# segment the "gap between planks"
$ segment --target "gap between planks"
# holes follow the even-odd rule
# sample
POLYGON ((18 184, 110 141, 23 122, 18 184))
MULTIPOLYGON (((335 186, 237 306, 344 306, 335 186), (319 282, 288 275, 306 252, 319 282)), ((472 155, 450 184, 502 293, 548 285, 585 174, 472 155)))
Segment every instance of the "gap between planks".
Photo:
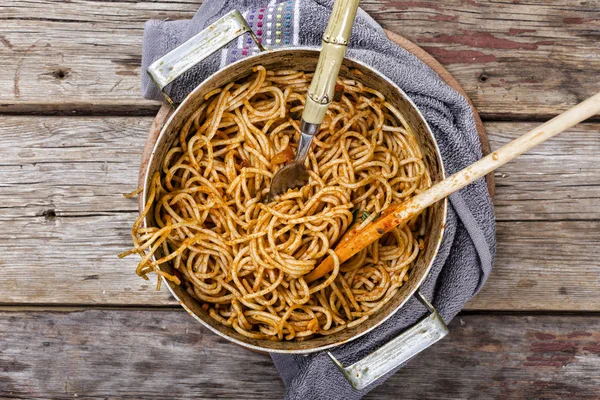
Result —
MULTIPOLYGON (((8 117, 13 116, 50 117, 54 116, 61 117, 155 117, 163 103, 150 104, 143 106, 132 106, 129 102, 122 104, 109 102, 92 104, 80 103, 71 104, 67 103, 14 103, 10 102, 4 103, 0 100, 0 116, 8 117)), ((527 114, 514 114, 494 113, 478 110, 482 122, 487 123, 500 123, 504 122, 527 123, 543 123, 557 116, 561 112, 567 110, 562 110, 552 113, 547 112, 527 114)), ((595 123, 600 122, 600 115, 596 115, 585 121, 588 123, 595 123)))
MULTIPOLYGON (((4 312, 15 313, 73 313, 89 311, 112 311, 165 312, 186 312, 183 308, 177 304, 159 304, 154 306, 150 305, 144 306, 124 304, 113 304, 106 306, 95 304, 84 305, 80 304, 4 304, 0 303, 0 313, 4 312)), ((580 317, 598 318, 600 315, 600 310, 594 311, 584 311, 574 310, 568 311, 546 310, 518 310, 508 309, 504 310, 500 309, 489 310, 485 309, 463 309, 453 318, 458 318, 462 316, 480 316, 503 317, 549 316, 580 317)))

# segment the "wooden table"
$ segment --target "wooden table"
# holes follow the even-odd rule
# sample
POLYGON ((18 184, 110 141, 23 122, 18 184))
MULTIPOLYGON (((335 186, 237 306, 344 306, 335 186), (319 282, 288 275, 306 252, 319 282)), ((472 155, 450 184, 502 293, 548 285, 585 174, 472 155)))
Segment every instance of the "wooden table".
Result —
MULTIPOLYGON (((142 145, 159 104, 139 98, 140 60, 143 23, 150 18, 189 19, 197 9, 199 0, 100 0, 3 0, 0 6, 0 388, 0 398, 255 398, 281 398, 285 389, 268 357, 238 348, 205 330, 177 306, 169 294, 134 276, 135 259, 118 260, 116 254, 130 247, 129 228, 137 213, 136 201, 120 195, 134 189, 142 145)), ((450 325, 451 336, 423 354, 369 395, 371 399, 414 398, 599 398, 600 387, 600 118, 595 118, 546 143, 496 172, 497 194, 498 252, 493 273, 484 289, 450 325)), ((385 27, 415 41, 442 62, 459 81, 479 109, 494 148, 600 90, 600 1, 479 0, 361 1, 363 7, 385 27)))

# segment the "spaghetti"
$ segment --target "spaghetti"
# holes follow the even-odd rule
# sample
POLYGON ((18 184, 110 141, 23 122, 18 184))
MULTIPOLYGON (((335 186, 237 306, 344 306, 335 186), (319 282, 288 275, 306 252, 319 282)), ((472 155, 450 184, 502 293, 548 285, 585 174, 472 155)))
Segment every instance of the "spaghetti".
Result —
POLYGON ((248 338, 278 340, 303 340, 316 335, 328 335, 362 323, 389 301, 408 278, 409 271, 423 245, 426 218, 422 214, 406 225, 396 228, 343 264, 336 260, 333 272, 309 285, 303 278, 327 255, 335 256, 334 245, 353 224, 359 229, 377 217, 392 203, 402 201, 428 188, 431 183, 419 146, 404 118, 380 93, 354 80, 338 80, 336 94, 306 161, 311 179, 306 186, 289 191, 266 205, 271 178, 280 168, 293 159, 299 134, 299 121, 312 74, 294 71, 268 71, 260 65, 247 77, 206 94, 204 102, 186 122, 164 160, 161 173, 156 173, 152 180, 146 205, 132 229, 134 248, 120 256, 136 253, 142 257, 136 272, 145 279, 150 271, 185 287, 211 317, 248 338), (143 220, 152 211, 154 227, 142 227, 143 220), (174 276, 159 269, 164 263, 171 263, 175 271, 174 276))

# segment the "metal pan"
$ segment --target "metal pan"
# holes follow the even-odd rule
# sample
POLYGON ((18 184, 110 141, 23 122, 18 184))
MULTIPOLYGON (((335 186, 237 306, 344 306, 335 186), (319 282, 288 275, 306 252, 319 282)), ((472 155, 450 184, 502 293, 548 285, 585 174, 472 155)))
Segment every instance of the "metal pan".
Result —
MULTIPOLYGON (((429 311, 427 316, 411 328, 358 362, 348 367, 342 366, 328 350, 329 356, 355 388, 361 389, 448 334, 447 327, 432 306, 419 294, 418 289, 428 275, 441 243, 447 214, 447 201, 443 200, 431 206, 426 215, 428 228, 424 250, 420 253, 407 282, 382 309, 360 325, 328 336, 318 337, 300 342, 280 342, 250 339, 215 321, 182 287, 165 280, 165 284, 186 311, 211 331, 237 344, 257 351, 292 354, 305 354, 332 349, 362 336, 374 329, 401 309, 408 299, 413 295, 419 298, 429 311)), ((204 101, 203 96, 214 89, 249 75, 254 67, 260 65, 273 70, 280 69, 314 71, 319 55, 318 49, 296 48, 286 48, 266 51, 238 61, 216 72, 199 85, 177 106, 164 91, 165 87, 186 71, 242 34, 250 34, 256 42, 258 49, 263 49, 239 11, 232 11, 214 24, 153 64, 147 71, 170 103, 177 109, 162 128, 146 169, 142 204, 146 203, 152 176, 160 169, 163 159, 177 137, 181 126, 204 101)), ((404 115, 415 134, 422 151, 433 182, 443 181, 445 174, 440 153, 433 135, 422 114, 404 92, 390 80, 372 68, 358 61, 346 58, 340 72, 341 78, 354 79, 379 91, 404 115)), ((155 226, 151 210, 144 221, 146 226, 155 226)), ((163 264, 162 269, 172 274, 172 266, 163 264)))

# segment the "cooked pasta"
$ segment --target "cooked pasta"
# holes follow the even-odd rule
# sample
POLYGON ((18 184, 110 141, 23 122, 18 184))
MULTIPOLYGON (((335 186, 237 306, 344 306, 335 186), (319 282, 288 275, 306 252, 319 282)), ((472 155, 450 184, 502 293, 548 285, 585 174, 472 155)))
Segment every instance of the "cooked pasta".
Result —
POLYGON ((145 278, 153 272, 185 288, 211 317, 248 338, 276 340, 303 340, 318 335, 328 335, 364 322, 390 300, 407 279, 423 243, 425 216, 421 215, 406 225, 396 228, 343 264, 336 260, 334 271, 309 285, 303 278, 327 255, 335 256, 334 245, 353 224, 368 224, 392 203, 403 201, 429 187, 431 182, 415 137, 401 114, 378 92, 354 80, 338 80, 335 96, 306 161, 311 179, 305 187, 291 190, 267 204, 270 181, 274 174, 294 157, 303 105, 312 74, 294 71, 269 71, 260 65, 247 77, 206 94, 204 102, 182 126, 178 138, 164 158, 161 172, 152 177, 146 204, 132 231, 134 248, 120 256, 136 253, 142 257, 136 273, 145 278), (154 227, 141 227, 148 212, 153 212, 154 227), (168 262, 174 267, 175 275, 161 271, 160 266, 168 262))

